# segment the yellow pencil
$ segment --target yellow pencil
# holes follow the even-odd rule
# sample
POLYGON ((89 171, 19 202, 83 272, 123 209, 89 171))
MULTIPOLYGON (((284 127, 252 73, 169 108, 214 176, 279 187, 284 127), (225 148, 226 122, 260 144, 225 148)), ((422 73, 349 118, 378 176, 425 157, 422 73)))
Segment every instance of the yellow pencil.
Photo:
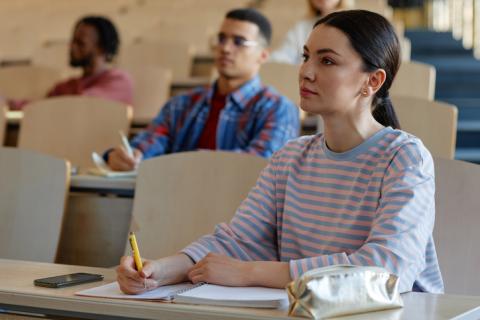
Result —
POLYGON ((136 267, 139 272, 142 271, 143 265, 138 247, 135 235, 133 232, 130 232, 129 235, 129 239, 130 245, 132 250, 135 263, 136 267))

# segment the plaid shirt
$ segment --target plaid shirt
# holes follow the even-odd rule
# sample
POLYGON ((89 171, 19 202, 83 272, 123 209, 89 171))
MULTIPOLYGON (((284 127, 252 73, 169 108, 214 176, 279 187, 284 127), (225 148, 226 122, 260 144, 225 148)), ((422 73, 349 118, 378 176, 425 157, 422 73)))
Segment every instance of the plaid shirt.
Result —
MULTIPOLYGON (((297 107, 286 98, 280 95, 270 87, 262 86, 259 77, 255 77, 227 97, 226 104, 219 117, 216 142, 217 149, 248 153, 264 157, 269 157, 284 145, 287 140, 297 137, 299 132, 299 120, 297 107)), ((137 135, 131 143, 132 146, 142 151, 145 158, 166 154, 197 149, 197 143, 207 121, 216 84, 211 86, 197 88, 186 94, 176 96, 166 103, 147 130, 137 135)))

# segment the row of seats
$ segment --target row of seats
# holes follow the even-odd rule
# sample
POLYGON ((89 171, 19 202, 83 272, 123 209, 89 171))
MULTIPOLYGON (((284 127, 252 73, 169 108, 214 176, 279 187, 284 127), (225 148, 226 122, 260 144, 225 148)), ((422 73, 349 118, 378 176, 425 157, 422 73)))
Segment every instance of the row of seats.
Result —
MULTIPOLYGON (((267 164, 265 159, 240 154, 202 151, 175 154, 144 161, 139 168, 132 218, 131 229, 138 231, 139 240, 142 245, 142 254, 147 257, 166 256, 175 252, 201 235, 210 232, 214 225, 222 221, 228 222, 249 189, 253 186, 260 171, 267 164)), ((0 174, 2 178, 0 185, 0 256, 4 258, 54 262, 56 258, 61 260, 62 251, 58 244, 67 241, 67 237, 84 237, 84 227, 81 223, 72 233, 61 232, 64 221, 63 213, 67 191, 69 165, 66 161, 19 149, 0 148, 0 174)), ((475 253, 475 242, 479 240, 476 226, 480 221, 476 213, 477 205, 475 194, 480 186, 480 166, 459 161, 436 158, 436 227, 434 233, 437 250, 447 293, 479 294, 480 281, 476 274, 480 256, 475 253)), ((122 232, 126 239, 127 229, 122 232)))
MULTIPOLYGON (((146 57, 150 51, 157 59, 163 60, 162 66, 168 65, 174 73, 174 78, 187 76, 190 60, 186 55, 190 54, 194 51, 201 54, 209 54, 209 39, 214 34, 226 11, 234 7, 256 6, 272 20, 274 31, 274 40, 284 37, 286 29, 299 19, 305 17, 307 10, 307 4, 305 0, 300 3, 289 0, 281 2, 265 1, 244 1, 240 0, 224 1, 209 0, 201 3, 183 0, 174 5, 166 1, 148 2, 141 2, 128 1, 117 3, 108 1, 102 6, 95 6, 97 13, 109 16, 117 25, 121 36, 120 65, 129 65, 141 61, 145 64, 150 60, 146 57), (142 42, 156 45, 148 50, 140 50, 143 54, 142 58, 148 60, 138 60, 136 54, 131 54, 137 44, 142 42), (190 23, 179 23, 178 15, 184 17, 190 23), (194 15, 198 10, 202 10, 202 15, 194 15), (170 46, 170 51, 164 48, 170 46)), ((39 7, 35 18, 28 15, 23 19, 14 19, 15 15, 24 12, 20 10, 9 13, 8 19, 1 20, 0 25, 5 23, 6 36, 2 39, 8 39, 9 29, 21 29, 36 30, 35 35, 39 39, 38 33, 45 34, 46 39, 39 44, 27 55, 13 55, 12 60, 27 60, 35 64, 51 66, 62 69, 62 73, 70 75, 74 71, 66 68, 68 43, 70 36, 69 32, 73 23, 86 13, 85 9, 88 5, 76 3, 69 7, 51 0, 53 5, 47 10, 39 7), (59 11, 58 16, 50 17, 55 10, 59 11), (41 19, 43 13, 51 19, 41 19), (49 24, 54 24, 57 28, 50 28, 49 24), (42 25, 37 25, 36 21, 42 21, 42 25), (62 30, 62 35, 58 35, 58 30, 62 30)), ((357 0, 348 5, 353 8, 367 8, 388 15, 389 10, 384 9, 381 1, 373 5, 368 2, 357 0)), ((30 44, 38 42, 31 39, 19 39, 17 34, 15 41, 30 44)), ((18 8, 36 5, 25 0, 25 5, 18 8)), ((399 28, 399 35, 403 40, 403 29, 399 28)), ((15 48, 19 47, 6 45, 6 49, 15 48)), ((409 56, 409 50, 403 50, 405 54, 409 56)), ((9 7, 5 5, 5 11, 8 12, 9 7)), ((274 41, 272 48, 278 47, 274 41)))
MULTIPOLYGON (((131 230, 140 230, 140 242, 146 244, 142 249, 146 257, 169 255, 200 235, 211 231, 214 224, 228 220, 255 180, 265 163, 263 159, 228 153, 193 152, 166 156, 143 162, 139 170, 131 230)), ((70 168, 67 162, 23 150, 1 149, 0 154, 0 168, 10 180, 1 184, 0 203, 6 206, 1 212, 5 217, 1 231, 6 250, 1 257, 35 260, 62 258, 57 243, 67 243, 63 237, 82 237, 81 226, 72 233, 62 232, 62 226, 68 217, 63 217, 70 168), (41 239, 44 232, 48 232, 49 252, 40 256, 42 240, 31 246, 31 239, 41 239), (41 205, 47 201, 51 215, 41 220, 41 205), (30 234, 27 240, 18 237, 14 232, 21 234, 30 234), (37 212, 35 218, 25 213, 37 212), (33 159, 37 164, 29 163, 29 158, 33 159), (53 166, 46 164, 51 160, 53 166), (44 225, 46 220, 51 226, 44 225), (24 247, 25 256, 21 256, 24 247)), ((27 108, 22 122, 19 143, 19 147, 33 149, 40 145, 45 149, 35 149, 69 159, 76 165, 88 165, 91 150, 103 151, 108 146, 117 144, 119 130, 126 131, 130 124, 131 110, 124 106, 95 106, 95 99, 76 106, 76 102, 86 98, 56 98, 37 102, 35 107, 27 108), (109 141, 106 146, 90 145, 105 140, 109 141), (102 111, 110 112, 107 122, 102 111), (119 116, 112 121, 113 109, 119 116), (117 127, 105 128, 113 121, 117 127), (58 126, 49 121, 57 121, 58 126)), ((455 161, 436 158, 437 199, 437 226, 435 234, 439 256, 448 292, 478 294, 476 281, 469 280, 476 270, 473 266, 478 265, 474 252, 454 249, 472 241, 475 220, 473 195, 480 173, 476 166, 455 161), (469 262, 460 271, 456 261, 465 261, 469 262), (457 206, 452 209, 452 201, 457 206)), ((434 70, 427 66, 428 73, 420 73, 406 69, 417 64, 404 64, 392 91, 392 98, 404 129, 420 137, 434 154, 452 158, 455 142, 456 110, 454 106, 432 102, 435 88, 434 70), (436 125, 444 135, 438 135, 436 125), (402 78, 407 80, 400 86, 402 78)), ((288 81, 277 84, 281 92, 292 90, 292 100, 297 98, 296 69, 290 69, 296 72, 283 78, 275 77, 271 80, 291 79, 294 84, 283 90, 280 86, 288 81)), ((273 63, 264 68, 262 77, 268 81, 268 75, 264 74, 273 63)), ((2 127, 0 114, 0 133, 2 127)))
POLYGON ((436 99, 456 105, 459 110, 458 137, 456 158, 473 162, 480 163, 480 146, 478 142, 480 133, 480 97, 479 93, 480 79, 478 75, 480 68, 480 63, 474 56, 473 50, 468 50, 463 47, 462 42, 453 38, 451 32, 436 32, 424 30, 412 30, 407 33, 414 45, 412 54, 415 59, 435 66, 437 70, 437 83, 435 95, 436 99))
MULTIPOLYGON (((128 132, 131 124, 131 108, 120 103, 91 97, 59 97, 39 101, 32 104, 33 106, 26 109, 21 123, 18 143, 19 147, 34 150, 68 159, 73 162, 75 166, 88 167, 92 165, 90 155, 92 151, 101 152, 114 145, 119 145, 118 131, 128 132)), ((433 155, 453 159, 455 151, 457 115, 456 107, 448 104, 419 98, 400 96, 392 96, 392 100, 403 129, 421 138, 424 143, 433 155)), ((6 124, 6 110, 0 113, 0 141, 4 141, 4 136, 6 124)), ((323 125, 319 122, 319 127, 323 125)))
POLYGON ((121 103, 93 97, 58 97, 37 101, 24 111, 24 115, 21 123, 17 147, 37 151, 66 159, 72 162, 74 166, 84 168, 92 167, 91 153, 95 151, 101 153, 107 149, 120 143, 119 132, 128 132, 131 124, 132 114, 131 108, 121 103))
MULTIPOLYGON (((158 70, 153 71, 143 65, 153 65, 166 66, 175 70, 174 75, 181 78, 190 75, 192 59, 192 47, 183 45, 181 50, 166 49, 167 44, 139 41, 126 50, 120 58, 118 63, 133 74, 136 87, 134 106, 134 121, 148 123, 157 113, 167 96, 169 75, 167 71, 162 72, 158 70), (157 84, 161 84, 163 90, 159 90, 157 84), (183 57, 179 52, 187 53, 183 57)), ((430 66, 412 62, 404 62, 398 74, 391 91, 392 96, 398 96, 415 97, 427 100, 433 100, 435 88, 435 69, 430 66)), ((273 85, 293 101, 298 101, 297 67, 275 63, 269 63, 262 68, 261 76, 265 83, 273 85)), ((408 114, 404 112, 401 116, 402 123, 407 123, 404 128, 424 139, 427 145, 434 154, 452 158, 452 144, 455 145, 455 136, 452 136, 452 130, 445 130, 448 139, 441 143, 435 142, 442 140, 431 134, 432 128, 441 121, 429 126, 427 130, 422 130, 429 134, 421 134, 422 128, 417 116, 412 113, 408 114), (416 120, 417 124, 412 125, 416 120), (438 146, 432 147, 435 143, 438 146)), ((429 116, 430 112, 439 111, 439 115, 433 114, 433 118, 440 117, 448 124, 447 128, 456 128, 456 115, 451 106, 446 107, 452 112, 444 113, 440 112, 447 109, 421 108, 427 103, 419 100, 415 105, 421 110, 428 110, 425 116, 429 116), (441 117, 447 113, 447 118, 441 117)), ((29 81, 20 81, 32 85, 32 99, 40 97, 39 83, 43 80, 42 76, 34 77, 27 75, 29 81)), ((268 1, 259 6, 266 12, 283 12, 288 5, 273 7, 268 1)), ((16 67, 6 68, 6 83, 4 87, 8 89, 9 80, 16 77, 17 81, 21 79, 11 73, 16 67)), ((63 46, 63 57, 66 57, 67 43, 58 42, 51 45, 50 49, 55 50, 63 46)), ((21 86, 21 91, 18 96, 28 97, 26 91, 29 86, 21 86)), ((58 61, 53 53, 44 55, 50 57, 52 63, 58 61)), ((7 91, 12 91, 8 96, 17 97, 13 90, 18 90, 19 85, 7 91)), ((380 1, 371 8, 366 9, 382 8, 380 1)), ((385 10, 381 9, 383 14, 388 15, 385 10)), ((77 163, 77 156, 73 160, 77 163)), ((42 63, 40 58, 38 64, 42 63)))
POLYGON ((95 13, 110 17, 118 27, 123 44, 127 45, 146 35, 159 41, 170 42, 170 40, 179 41, 183 43, 197 43, 204 48, 208 36, 208 32, 217 27, 223 16, 224 12, 233 7, 244 7, 249 5, 249 1, 243 0, 212 0, 199 2, 186 0, 168 1, 137 1, 133 0, 111 1, 105 1, 100 4, 96 1, 82 1, 66 2, 59 0, 48 0, 44 2, 24 0, 18 4, 2 3, 0 17, 1 30, 0 35, 4 44, 16 44, 4 46, 0 54, 0 60, 19 60, 32 58, 36 49, 49 42, 62 41, 68 41, 74 24, 80 17, 92 13, 92 7, 95 13), (195 14, 201 10, 203 15, 195 14), (186 19, 191 23, 183 23, 186 19), (182 19, 177 18, 182 15, 182 19))
MULTIPOLYGON (((166 63, 162 55, 157 54, 163 50, 158 46, 158 53, 152 44, 137 45, 132 56, 132 61, 144 62, 147 66, 139 64, 126 64, 125 68, 132 76, 134 83, 134 122, 149 122, 157 113, 170 94, 170 87, 172 83, 171 75, 165 66, 175 66, 174 55, 170 53, 172 63, 166 63)), ((21 98, 34 100, 43 97, 45 93, 60 77, 58 70, 52 68, 33 66, 13 66, 0 68, 0 92, 11 98, 21 98), (25 84, 19 87, 17 83, 25 84)), ((391 90, 392 95, 410 96, 429 100, 433 99, 435 88, 435 69, 429 65, 413 62, 403 62, 391 90)), ((293 65, 278 63, 267 63, 260 69, 260 76, 265 83, 273 86, 295 103, 299 101, 298 86, 298 67, 293 65)))
MULTIPOLYGON (((34 58, 36 49, 47 43, 58 41, 68 41, 74 22, 84 15, 93 13, 91 8, 95 8, 95 12, 110 17, 116 24, 122 37, 122 43, 128 45, 140 39, 167 42, 180 42, 195 45, 200 52, 206 50, 209 36, 215 31, 222 19, 225 12, 236 7, 256 7, 271 19, 274 28, 273 47, 279 45, 285 33, 293 24, 306 16, 308 11, 307 1, 289 0, 208 0, 203 1, 181 0, 172 1, 164 0, 147 1, 139 0, 104 1, 100 4, 96 1, 75 1, 47 0, 40 2, 33 0, 22 0, 14 4, 7 2, 0 4, 0 33, 3 43, 14 43, 15 45, 4 47, 0 54, 0 60, 17 60, 34 58)), ((388 6, 386 0, 344 0, 347 7, 364 9, 379 12, 393 21, 392 9, 388 6)), ((403 27, 398 27, 398 34, 403 37, 402 33, 403 27)))
MULTIPOLYGON (((168 76, 166 71, 162 73, 161 71, 148 72, 148 68, 141 69, 140 65, 158 65, 162 68, 167 68, 173 70, 173 81, 183 79, 191 74, 192 57, 194 50, 193 43, 184 44, 174 43, 165 39, 163 43, 149 41, 149 34, 168 33, 163 32, 146 32, 144 37, 138 37, 137 41, 126 48, 119 58, 118 65, 133 73, 136 86, 134 102, 134 122, 146 123, 151 120, 165 100, 166 96, 162 91, 168 91, 168 76), (161 83, 159 90, 152 90, 154 83, 161 83)), ((298 100, 297 72, 295 67, 286 65, 270 64, 263 68, 261 75, 265 83, 273 85, 294 101, 298 100), (281 79, 291 79, 288 81, 281 81, 281 79)), ((49 65, 63 70, 61 75, 70 74, 72 70, 65 70, 66 61, 67 41, 57 41, 48 44, 34 55, 32 62, 38 65, 49 65)), ((393 94, 406 92, 410 95, 418 92, 418 96, 423 96, 425 91, 430 99, 432 83, 429 79, 427 91, 425 86, 414 84, 409 80, 412 72, 409 68, 406 72, 407 64, 400 70, 405 76, 399 76, 397 80, 398 86, 393 87, 393 94)), ((374 4, 361 1, 357 1, 356 6, 377 11, 388 16, 388 11, 384 5, 385 1, 378 1, 374 4)), ((266 14, 273 13, 293 7, 286 2, 283 6, 272 6, 273 2, 265 1, 259 6, 266 14)), ((305 1, 295 12, 304 14, 306 9, 305 1)), ((189 7, 185 3, 175 9, 161 7, 166 10, 175 10, 189 7)), ((240 5, 240 2, 233 2, 228 5, 240 5)), ((207 43, 201 36, 194 39, 202 39, 203 44, 207 43)), ((159 26, 169 29, 165 23, 159 26)), ((142 5, 145 9, 152 4, 142 5)), ((177 38, 185 39, 177 34, 177 38)), ((8 85, 4 91, 8 91, 8 85)), ((40 95, 36 91, 35 96, 40 95)))
MULTIPOLYGON (((101 152, 109 147, 118 144, 118 131, 128 132, 131 124, 131 109, 119 103, 91 97, 62 97, 39 101, 34 104, 35 108, 27 108, 22 121, 18 144, 19 147, 39 151, 68 159, 73 162, 76 166, 87 167, 91 166, 90 153, 94 151, 101 152)), ((424 143, 433 155, 453 159, 455 151, 457 115, 457 108, 445 103, 430 101, 424 99, 399 96, 391 96, 403 129, 421 138, 424 143)), ((0 113, 0 140, 4 140, 6 121, 6 110, 0 113)))

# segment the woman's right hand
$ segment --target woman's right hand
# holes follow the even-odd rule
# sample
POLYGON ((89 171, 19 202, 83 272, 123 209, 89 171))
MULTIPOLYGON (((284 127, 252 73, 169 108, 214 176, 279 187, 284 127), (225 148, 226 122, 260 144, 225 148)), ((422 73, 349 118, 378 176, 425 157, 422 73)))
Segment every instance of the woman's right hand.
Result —
POLYGON ((122 291, 127 294, 139 294, 156 288, 161 284, 155 279, 156 261, 145 260, 143 263, 143 267, 141 272, 137 271, 135 267, 135 263, 133 257, 129 256, 125 256, 121 258, 120 264, 117 268, 117 280, 122 291))
POLYGON ((174 255, 155 260, 144 260, 142 271, 138 272, 135 267, 134 259, 130 256, 123 256, 117 269, 117 280, 122 291, 127 294, 139 294, 156 288, 159 286, 172 284, 189 281, 187 274, 194 264, 192 260, 184 253, 174 255))

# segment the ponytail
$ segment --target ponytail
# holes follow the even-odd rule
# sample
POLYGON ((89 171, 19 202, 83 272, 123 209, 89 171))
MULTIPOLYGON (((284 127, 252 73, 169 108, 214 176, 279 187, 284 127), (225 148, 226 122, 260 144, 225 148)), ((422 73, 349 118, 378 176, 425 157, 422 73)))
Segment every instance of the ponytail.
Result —
POLYGON ((373 107, 372 114, 375 120, 384 126, 389 126, 395 129, 401 129, 399 121, 396 114, 391 100, 387 90, 383 97, 375 96, 373 103, 373 107))

